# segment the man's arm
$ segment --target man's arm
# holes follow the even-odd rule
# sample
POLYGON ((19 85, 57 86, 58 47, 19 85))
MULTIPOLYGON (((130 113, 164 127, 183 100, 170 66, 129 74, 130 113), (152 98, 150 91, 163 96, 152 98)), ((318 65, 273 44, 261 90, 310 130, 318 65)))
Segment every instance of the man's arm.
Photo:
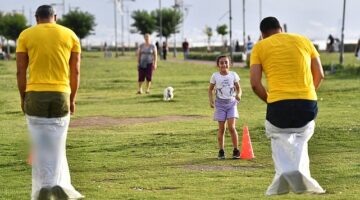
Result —
POLYGON ((69 62, 70 68, 70 85, 71 89, 70 100, 70 112, 72 115, 75 111, 75 104, 77 91, 79 87, 80 79, 80 64, 81 60, 80 53, 74 52, 72 52, 70 58, 69 62))
POLYGON ((261 80, 262 78, 262 66, 259 64, 253 64, 250 69, 250 81, 252 89, 257 96, 266 103, 267 103, 267 97, 268 95, 266 90, 262 84, 261 80))
POLYGON ((210 83, 210 85, 208 91, 209 103, 211 108, 215 108, 214 107, 213 92, 215 84, 210 83))
POLYGON ((27 70, 29 61, 28 54, 23 52, 20 52, 16 53, 17 72, 16 74, 17 76, 18 91, 19 90, 21 101, 21 107, 23 112, 25 112, 24 109, 24 103, 26 87, 27 78, 26 75, 27 70))
POLYGON ((312 73, 314 86, 316 90, 318 89, 321 83, 324 78, 324 73, 321 62, 319 57, 318 57, 311 59, 311 71, 312 73))

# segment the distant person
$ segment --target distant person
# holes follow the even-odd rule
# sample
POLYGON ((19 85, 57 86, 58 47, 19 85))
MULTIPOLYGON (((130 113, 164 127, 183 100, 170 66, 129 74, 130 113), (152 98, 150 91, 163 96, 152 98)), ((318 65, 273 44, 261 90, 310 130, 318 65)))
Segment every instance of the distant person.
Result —
POLYGON ((359 61, 360 59, 360 39, 359 39, 357 44, 355 52, 355 55, 359 61))
POLYGON ((327 45, 327 51, 329 52, 333 52, 334 50, 334 45, 335 39, 331 34, 328 36, 327 45))
POLYGON ((341 42, 339 38, 334 38, 333 49, 334 52, 339 52, 340 50, 340 48, 341 42))
POLYGON ((153 71, 156 70, 157 66, 157 50, 155 45, 151 43, 151 41, 150 34, 145 34, 144 37, 145 42, 140 45, 137 52, 138 74, 138 90, 137 94, 143 94, 142 85, 146 78, 147 83, 146 88, 146 93, 149 94, 150 92, 152 77, 153 71))
POLYGON ((185 60, 189 59, 188 58, 189 52, 189 43, 186 38, 182 44, 183 53, 184 59, 185 60))
POLYGON ((135 42, 134 47, 135 45, 135 56, 139 55, 138 54, 138 50, 139 46, 138 42, 135 42))
POLYGON ((168 46, 165 40, 163 43, 162 50, 163 60, 166 60, 167 58, 168 48, 168 46))
POLYGON ((251 40, 251 38, 248 34, 247 38, 246 47, 246 53, 245 51, 246 55, 246 60, 248 64, 247 65, 249 64, 250 57, 252 49, 254 44, 251 40))
POLYGON ((238 135, 236 129, 236 120, 239 116, 237 108, 237 105, 241 99, 242 91, 240 85, 240 79, 237 73, 229 70, 231 65, 230 57, 223 55, 218 57, 216 63, 219 71, 212 74, 210 81, 210 85, 208 91, 210 107, 213 108, 215 107, 214 120, 218 122, 218 126, 219 126, 217 138, 218 138, 218 144, 219 150, 218 155, 218 159, 225 159, 224 143, 226 127, 226 121, 231 135, 233 148, 233 152, 232 159, 240 159, 240 152, 238 148, 238 135), (213 96, 215 90, 215 102, 213 96))
POLYGON ((6 56, 4 51, 3 53, 2 46, 2 45, 0 42, 0 60, 5 60, 6 56))
POLYGON ((155 45, 158 53, 162 52, 160 50, 160 46, 158 41, 156 41, 155 45))
POLYGON ((225 39, 223 42, 224 49, 227 50, 228 46, 228 41, 225 39))
POLYGON ((252 49, 254 45, 254 44, 251 40, 251 38, 248 34, 247 38, 246 47, 246 53, 249 54, 250 54, 252 49))
POLYGON ((83 197, 79 192, 75 190, 71 183, 70 176, 66 154, 66 141, 70 118, 70 114, 75 114, 75 103, 77 91, 79 86, 80 60, 81 49, 79 39, 74 32, 67 28, 56 24, 56 15, 54 9, 48 5, 43 5, 38 7, 35 14, 37 25, 26 29, 20 34, 16 51, 17 71, 17 80, 21 101, 21 107, 26 116, 31 138, 32 148, 32 199, 78 199, 83 197))
POLYGON ((274 17, 266 17, 261 21, 260 26, 263 40, 256 43, 252 51, 251 58, 250 78, 252 88, 256 95, 267 104, 265 127, 267 137, 271 139, 272 156, 275 167, 275 176, 272 183, 268 188, 266 194, 271 195, 288 193, 290 190, 296 193, 315 193, 320 194, 325 192, 316 180, 312 178, 310 174, 308 150, 308 142, 314 133, 315 123, 314 121, 318 112, 316 91, 324 77, 324 74, 319 56, 319 54, 309 39, 301 35, 293 34, 283 33, 279 21, 274 17), (266 75, 267 87, 266 89, 262 83, 262 73, 266 75))
POLYGON ((238 40, 236 40, 235 47, 235 52, 240 52, 240 45, 238 40))
POLYGON ((104 53, 104 54, 105 59, 107 57, 111 57, 112 56, 110 51, 109 50, 107 43, 105 42, 103 47, 104 53))

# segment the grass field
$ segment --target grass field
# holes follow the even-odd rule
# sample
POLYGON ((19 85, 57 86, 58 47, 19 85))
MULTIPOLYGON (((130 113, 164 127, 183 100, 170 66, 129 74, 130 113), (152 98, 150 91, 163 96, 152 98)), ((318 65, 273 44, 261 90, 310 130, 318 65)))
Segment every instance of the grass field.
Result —
MULTIPOLYGON (((83 55, 81 77, 81 85, 78 96, 77 112, 72 118, 72 123, 91 117, 114 120, 120 123, 110 124, 108 120, 101 125, 70 127, 67 143, 67 152, 73 184, 88 200, 121 199, 281 199, 306 199, 347 200, 360 198, 360 76, 349 74, 335 74, 327 76, 318 93, 319 99, 319 111, 315 133, 309 144, 312 176, 328 191, 323 195, 298 195, 292 194, 270 197, 264 195, 266 189, 273 177, 274 171, 271 155, 270 143, 264 134, 265 105, 252 92, 249 83, 249 69, 233 68, 240 76, 243 93, 243 99, 239 106, 240 119, 236 122, 241 141, 242 127, 248 125, 253 147, 256 158, 252 160, 228 160, 220 161, 216 159, 218 149, 216 139, 217 123, 212 120, 213 110, 208 106, 207 89, 211 74, 216 70, 215 66, 178 61, 161 61, 154 76, 153 89, 150 95, 136 95, 137 73, 133 57, 103 59, 101 54, 90 53, 83 55), (162 102, 162 91, 167 85, 175 88, 175 99, 170 102, 162 102), (178 116, 178 121, 164 121, 165 116, 178 116), (146 123, 140 117, 154 118, 159 120, 146 123), (198 117, 191 120, 182 119, 180 116, 198 117)), ((0 199, 8 200, 29 199, 31 190, 31 167, 26 164, 29 149, 27 129, 24 116, 20 111, 20 105, 15 76, 16 68, 15 61, 0 61, 0 199)), ((327 54, 323 55, 325 62, 337 61, 337 56, 327 54)), ((228 158, 231 153, 230 140, 228 132, 225 143, 228 158)), ((344 60, 350 60, 353 54, 347 54, 344 60)), ((359 61, 352 60, 351 63, 360 65, 359 61)))

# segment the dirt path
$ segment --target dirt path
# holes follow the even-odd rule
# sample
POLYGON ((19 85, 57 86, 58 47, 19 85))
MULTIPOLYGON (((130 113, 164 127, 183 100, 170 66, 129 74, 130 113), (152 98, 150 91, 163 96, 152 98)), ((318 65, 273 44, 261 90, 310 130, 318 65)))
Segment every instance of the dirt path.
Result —
POLYGON ((187 170, 194 171, 232 171, 236 170, 243 171, 255 170, 259 168, 261 168, 261 166, 223 166, 205 165, 187 165, 183 167, 187 170))

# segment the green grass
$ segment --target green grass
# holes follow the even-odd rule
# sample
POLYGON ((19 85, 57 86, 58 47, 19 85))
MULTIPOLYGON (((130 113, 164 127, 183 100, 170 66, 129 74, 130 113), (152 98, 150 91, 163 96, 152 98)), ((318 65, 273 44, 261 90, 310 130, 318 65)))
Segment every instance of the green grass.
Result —
MULTIPOLYGON (((231 160, 217 161, 217 144, 216 139, 217 123, 212 120, 213 110, 208 106, 207 89, 210 76, 217 69, 213 66, 179 62, 161 61, 154 76, 153 89, 151 95, 136 95, 137 79, 136 65, 133 57, 126 57, 103 59, 99 53, 85 54, 82 61, 81 84, 78 96, 77 113, 72 117, 73 121, 91 116, 128 117, 153 117, 171 115, 200 115, 205 117, 186 121, 142 123, 95 127, 70 128, 67 143, 67 153, 73 185, 90 200, 117 199, 267 199, 355 199, 360 197, 360 119, 359 115, 360 99, 360 77, 351 74, 331 75, 327 76, 318 93, 319 99, 319 113, 315 133, 309 144, 312 176, 328 191, 326 195, 298 195, 292 194, 270 197, 264 195, 266 189, 273 177, 274 171, 271 155, 270 143, 264 134, 265 105, 252 93, 249 83, 249 69, 233 68, 240 75, 243 92, 243 99, 239 106, 240 118, 237 122, 237 128, 240 136, 244 124, 248 125, 256 158, 252 160, 231 160), (175 99, 171 102, 162 102, 162 90, 167 86, 173 86, 175 90, 175 99)), ((28 133, 24 117, 21 112, 15 77, 16 67, 14 61, 0 62, 0 199, 28 199, 31 191, 31 167, 25 164, 28 153, 28 133)), ((228 133, 225 143, 228 157, 231 152, 230 138, 228 133)), ((323 54, 322 59, 331 60, 336 56, 323 54)))

